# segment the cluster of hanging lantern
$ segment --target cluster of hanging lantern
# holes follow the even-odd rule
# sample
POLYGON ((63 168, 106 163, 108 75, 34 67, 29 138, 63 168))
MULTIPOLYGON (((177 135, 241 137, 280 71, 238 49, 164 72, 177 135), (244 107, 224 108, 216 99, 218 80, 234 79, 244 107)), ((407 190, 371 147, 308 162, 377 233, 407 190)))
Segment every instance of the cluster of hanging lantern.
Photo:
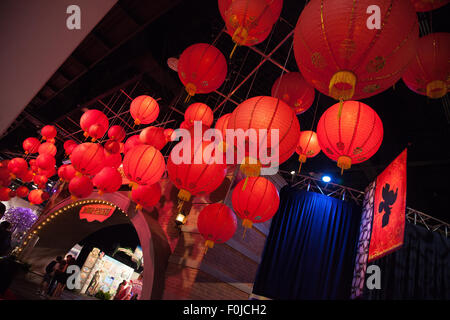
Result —
MULTIPOLYGON (((403 0, 340 0, 338 5, 336 1, 310 0, 301 13, 294 31, 293 48, 299 71, 282 74, 274 83, 269 96, 253 96, 239 104, 232 112, 219 116, 214 127, 223 135, 221 146, 205 158, 210 142, 190 143, 188 148, 183 140, 174 146, 167 160, 168 179, 179 189, 179 209, 194 196, 214 192, 223 182, 228 171, 224 157, 227 150, 245 150, 233 159, 245 176, 234 188, 232 195, 232 209, 221 203, 210 204, 199 213, 197 225, 209 248, 230 239, 237 230, 236 214, 241 219, 244 229, 271 219, 277 211, 280 199, 276 187, 267 179, 261 176, 267 166, 279 166, 297 152, 300 166, 321 151, 343 171, 372 157, 380 147, 383 137, 383 127, 381 119, 371 107, 356 100, 373 96, 390 88, 401 78, 411 90, 432 98, 439 98, 447 94, 449 78, 450 37, 448 33, 430 34, 419 39, 416 11, 432 10, 443 5, 447 1, 403 0), (339 101, 324 112, 318 121, 316 132, 309 130, 301 131, 298 116, 307 111, 315 101, 315 89, 322 93, 339 101), (253 129, 256 134, 255 139, 227 141, 227 130, 246 130, 253 129), (374 5, 380 8, 382 24, 369 28, 367 8, 374 5), (185 160, 175 161, 176 156, 185 160)), ((90 137, 92 141, 79 144, 72 140, 64 141, 64 151, 72 163, 55 168, 57 149, 55 145, 56 129, 52 126, 44 126, 41 132, 42 140, 32 137, 23 140, 24 157, 0 162, 0 201, 14 196, 27 197, 35 205, 43 202, 50 196, 43 190, 48 178, 57 173, 61 180, 66 182, 73 199, 88 197, 96 187, 99 193, 110 193, 118 191, 125 177, 132 188, 130 195, 137 209, 148 208, 157 204, 161 196, 161 188, 159 182, 166 170, 166 161, 161 151, 172 138, 174 129, 148 125, 137 134, 128 136, 123 126, 109 124, 107 116, 101 111, 93 109, 85 112, 80 119, 80 126, 86 138, 90 137), (25 185, 13 190, 8 187, 14 177, 26 182, 33 181, 40 189, 29 191, 25 185), (108 139, 102 144, 98 142, 106 135, 108 139), (38 153, 36 160, 27 158, 38 153)), ((218 0, 219 10, 225 23, 226 31, 235 45, 230 58, 237 46, 252 46, 266 40, 279 16, 283 5, 283 0, 218 0)), ((227 75, 227 60, 220 50, 211 44, 197 43, 188 47, 181 53, 177 67, 178 76, 187 92, 186 103, 193 95, 210 93, 221 87, 227 75)), ((142 95, 133 99, 130 105, 130 113, 136 126, 152 124, 158 117, 160 108, 156 99, 147 95, 142 95)), ((189 105, 180 126, 193 134, 195 121, 201 121, 202 133, 214 124, 214 112, 207 104, 195 102, 189 105)), ((184 223, 187 216, 181 215, 179 222, 184 223)))

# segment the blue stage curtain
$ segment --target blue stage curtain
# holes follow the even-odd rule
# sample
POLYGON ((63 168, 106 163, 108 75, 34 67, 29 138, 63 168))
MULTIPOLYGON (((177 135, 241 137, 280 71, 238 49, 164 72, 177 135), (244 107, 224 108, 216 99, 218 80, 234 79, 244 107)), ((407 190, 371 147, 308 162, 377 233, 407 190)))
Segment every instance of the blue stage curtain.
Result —
POLYGON ((351 203, 316 193, 303 191, 286 186, 280 191, 280 207, 273 219, 254 285, 253 293, 274 299, 349 299, 361 216, 361 208, 351 203))

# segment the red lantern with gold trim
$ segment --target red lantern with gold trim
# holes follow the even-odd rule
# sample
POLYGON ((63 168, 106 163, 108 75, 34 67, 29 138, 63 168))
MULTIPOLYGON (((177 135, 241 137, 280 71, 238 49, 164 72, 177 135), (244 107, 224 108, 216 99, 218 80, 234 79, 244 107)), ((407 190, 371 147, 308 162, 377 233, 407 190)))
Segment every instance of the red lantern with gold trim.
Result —
POLYGON ((22 145, 25 152, 25 154, 32 154, 38 152, 39 146, 40 146, 40 142, 37 138, 31 137, 28 138, 24 140, 22 145))
POLYGON ((38 151, 39 154, 47 154, 53 157, 56 155, 57 151, 57 149, 55 145, 51 143, 47 142, 40 144, 38 151))
POLYGON ((184 50, 179 59, 178 66, 178 75, 188 94, 188 98, 198 93, 209 93, 219 88, 224 81, 227 73, 227 63, 225 58, 221 52, 215 47, 209 44, 199 43, 190 46, 184 50))
POLYGON ((71 200, 75 200, 79 198, 85 198, 89 196, 92 192, 93 190, 93 185, 91 179, 90 179, 86 176, 77 176, 72 179, 71 180, 69 184, 69 191, 71 194, 71 200))
POLYGON ((54 157, 49 154, 40 154, 36 159, 36 165, 37 165, 39 169, 46 170, 50 170, 50 169, 55 167, 56 161, 54 157))
POLYGON ((271 95, 282 100, 292 108, 293 108, 297 115, 301 114, 308 110, 311 106, 314 100, 315 94, 314 88, 304 79, 300 72, 289 72, 279 77, 272 86, 271 95))
POLYGON ((206 206, 201 210, 198 216, 197 223, 198 231, 206 240, 205 244, 207 248, 213 248, 215 243, 224 243, 231 239, 237 230, 237 220, 235 215, 229 207, 221 203, 214 203, 206 206))
POLYGON ((155 206, 159 201, 161 197, 161 188, 159 182, 151 185, 141 185, 133 189, 131 193, 131 198, 136 204, 136 210, 140 210, 143 208, 149 208, 155 206))
POLYGON ((126 137, 126 133, 123 127, 119 125, 113 125, 115 126, 111 126, 108 131, 108 137, 112 140, 114 140, 120 142, 126 137))
POLYGON ((446 95, 450 84, 450 33, 432 33, 420 38, 415 59, 410 63, 403 76, 403 80, 408 87, 413 91, 419 94, 425 95, 430 98, 437 99, 446 95))
POLYGON ((155 121, 159 114, 159 105, 156 100, 149 96, 145 95, 142 95, 135 98, 132 102, 130 106, 130 113, 133 118, 136 125, 145 124, 149 124, 155 121))
POLYGON ((100 195, 104 193, 112 193, 118 191, 122 184, 122 175, 118 172, 117 168, 111 167, 104 167, 100 172, 96 174, 92 181, 99 191, 100 195))
POLYGON ((318 122, 317 129, 317 136, 321 150, 331 159, 337 162, 337 166, 341 169, 341 173, 345 170, 350 168, 352 164, 357 164, 367 160, 376 153, 382 143, 383 135, 383 125, 381 120, 375 111, 366 104, 356 101, 345 101, 341 108, 339 103, 332 106, 325 111, 318 122))
POLYGON ((20 175, 25 173, 28 168, 28 165, 26 161, 22 158, 14 158, 10 160, 8 164, 8 169, 12 174, 16 175, 20 175))
POLYGON ((101 124, 97 124, 99 123, 91 125, 88 131, 89 136, 92 137, 91 141, 94 142, 98 139, 102 138, 104 136, 108 129, 108 127, 105 127, 101 124))
POLYGON ((24 198, 28 196, 29 190, 26 186, 21 186, 17 188, 16 193, 18 197, 24 198))
POLYGON ((184 115, 185 119, 185 121, 191 125, 193 125, 195 120, 196 121, 201 121, 204 126, 205 124, 208 128, 209 127, 211 126, 214 119, 214 115, 213 112, 210 107, 203 103, 192 103, 186 110, 184 115))
POLYGON ((141 131, 141 132, 139 136, 140 139, 143 144, 145 144, 153 146, 157 149, 160 150, 166 145, 167 141, 166 137, 164 133, 164 129, 160 127, 150 126, 141 131))
POLYGON ((305 79, 321 92, 338 100, 358 100, 369 97, 384 91, 396 83, 401 77, 404 71, 413 58, 416 49, 419 32, 417 17, 410 0, 363 0, 359 1, 349 0, 311 0, 302 11, 295 29, 294 38, 294 52, 298 67, 305 79), (373 12, 370 16, 367 10, 377 6, 380 10, 380 18, 376 19, 373 12))
POLYGON ((94 109, 92 109, 87 111, 81 116, 80 121, 80 126, 84 132, 84 136, 87 137, 89 136, 89 130, 93 125, 97 124, 99 125, 106 130, 108 129, 109 125, 109 121, 106 115, 101 111, 94 109))
POLYGON ((75 147, 79 144, 73 140, 68 140, 64 142, 63 147, 65 151, 66 155, 70 155, 75 147))
POLYGON ((104 166, 105 154, 104 148, 100 144, 92 143, 84 143, 77 146, 73 151, 70 157, 72 164, 77 171, 83 174, 88 175, 94 175, 98 173, 104 166))
POLYGON ((144 185, 150 185, 159 181, 165 170, 165 163, 164 158, 160 151, 155 148, 155 147, 147 145, 138 145, 129 151, 125 156, 123 162, 123 168, 125 176, 133 183, 144 185))
POLYGON ((259 223, 264 222, 272 218, 278 210, 280 200, 278 191, 274 185, 268 180, 262 177, 253 177, 248 178, 247 185, 245 189, 243 187, 245 180, 241 180, 236 186, 232 194, 232 204, 235 212, 242 220, 243 218, 242 225, 246 228, 251 228, 254 223, 259 223))
POLYGON ((41 130, 41 134, 43 138, 43 140, 51 140, 55 138, 57 134, 57 131, 55 127, 51 125, 45 125, 41 130))
POLYGON ((120 153, 120 149, 121 147, 119 142, 114 140, 108 140, 104 145, 104 149, 107 153, 111 154, 115 154, 120 153))
POLYGON ((75 169, 72 165, 68 164, 64 164, 66 165, 62 165, 58 170, 58 175, 60 178, 61 179, 67 182, 74 178, 76 174, 76 170, 75 169))
POLYGON ((310 131, 301 131, 296 151, 299 156, 299 163, 300 161, 299 172, 300 172, 302 164, 306 162, 307 158, 311 158, 316 156, 321 150, 319 144, 316 132, 310 131))
POLYGON ((42 175, 35 175, 33 179, 34 182, 38 187, 43 189, 44 188, 46 183, 47 183, 48 179, 46 176, 42 175))

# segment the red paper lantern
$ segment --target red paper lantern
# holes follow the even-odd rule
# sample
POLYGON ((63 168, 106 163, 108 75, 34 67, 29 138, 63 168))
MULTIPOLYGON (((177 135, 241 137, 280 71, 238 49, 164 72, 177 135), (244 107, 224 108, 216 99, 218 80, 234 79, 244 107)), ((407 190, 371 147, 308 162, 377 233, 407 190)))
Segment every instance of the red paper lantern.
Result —
POLYGON ((69 184, 69 192, 70 192, 72 196, 72 200, 75 200, 79 198, 85 198, 89 196, 92 192, 93 190, 93 185, 90 179, 86 176, 77 176, 72 179, 71 180, 69 184))
POLYGON ((133 135, 127 139, 124 145, 124 154, 125 154, 136 146, 143 144, 141 140, 140 139, 140 135, 133 135))
POLYGON ((131 198, 136 204, 136 210, 139 210, 143 208, 149 208, 156 205, 159 201, 161 197, 161 188, 159 182, 151 185, 141 185, 133 189, 131 193, 131 198))
POLYGON ((246 228, 251 228, 253 223, 259 223, 264 222, 272 218, 278 210, 280 200, 278 192, 275 186, 268 180, 262 177, 252 177, 248 179, 246 189, 242 189, 246 180, 241 180, 236 186, 232 194, 232 203, 235 213, 243 220, 242 225, 246 228))
POLYGON ((325 111, 318 122, 317 131, 317 135, 320 147, 327 157, 337 162, 337 166, 343 170, 350 168, 352 164, 356 164, 365 161, 375 154, 382 142, 383 136, 383 125, 381 120, 375 111, 367 105, 357 101, 345 101, 340 109, 339 103, 332 106, 325 111))
POLYGON ((135 98, 132 102, 130 106, 130 111, 131 115, 135 121, 135 125, 145 124, 149 124, 155 121, 159 114, 159 106, 156 100, 149 96, 145 95, 142 95, 135 98))
POLYGON ((192 126, 193 128, 193 124, 190 123, 186 121, 183 121, 180 125, 180 129, 187 129, 187 130, 191 128, 192 126))
POLYGON ((31 170, 27 170, 23 175, 22 173, 19 177, 24 183, 28 183, 32 181, 33 181, 34 174, 32 170, 30 169, 31 170))
POLYGON ((33 179, 34 183, 40 188, 44 188, 46 183, 47 183, 48 179, 46 176, 42 175, 35 175, 33 179))
POLYGON ((118 141, 112 140, 107 140, 109 141, 105 142, 104 147, 105 151, 106 151, 111 154, 116 154, 120 152, 120 144, 118 141))
POLYGON ((105 151, 105 157, 104 162, 103 162, 105 167, 110 167, 119 168, 122 163, 122 157, 120 153, 112 154, 109 153, 105 151))
POLYGON ((271 94, 273 97, 281 99, 293 109, 297 115, 301 114, 308 110, 311 106, 314 100, 315 94, 314 88, 304 79, 300 72, 289 72, 279 77, 275 82, 272 87, 271 94))
POLYGON ((316 132, 310 131, 301 131, 296 151, 299 156, 300 167, 299 170, 300 171, 302 164, 309 158, 315 157, 321 150, 319 144, 316 132))
POLYGON ((415 92, 429 97, 435 99, 440 98, 446 95, 450 84, 450 65, 449 61, 450 53, 450 33, 433 33, 425 36, 419 39, 416 55, 415 59, 410 63, 403 76, 403 80, 408 87, 415 92))
POLYGON ((65 151, 66 155, 70 155, 75 147, 78 145, 74 140, 67 140, 66 142, 65 140, 63 147, 65 151))
POLYGON ((38 168, 36 164, 36 159, 31 159, 30 161, 29 159, 29 164, 32 171, 35 173, 38 171, 38 168))
POLYGON ((215 203, 205 206, 200 212, 198 216, 197 223, 198 231, 206 240, 205 245, 210 248, 214 247, 214 243, 224 243, 233 237, 237 229, 237 220, 235 215, 229 207, 221 203, 215 203))
POLYGON ((109 127, 105 127, 101 124, 96 123, 89 127, 88 133, 90 137, 92 137, 91 141, 93 142, 103 137, 107 131, 109 127))
POLYGON ((302 11, 295 29, 294 38, 294 53, 299 68, 304 78, 318 90, 325 94, 338 100, 358 100, 372 96, 389 88, 399 80, 408 64, 412 61, 417 44, 419 32, 416 14, 409 0, 364 0, 355 2, 354 0, 311 0, 302 11), (374 17, 373 12, 368 14, 368 8, 377 5, 380 9, 380 25, 371 26, 378 21, 374 17))
POLYGON ((107 130, 109 126, 109 121, 107 117, 104 113, 100 111, 95 109, 92 109, 87 111, 81 116, 80 121, 80 126, 84 132, 84 136, 87 137, 89 136, 89 130, 92 125, 98 124, 100 125, 107 130))
POLYGON ((27 171, 28 167, 27 161, 22 158, 14 158, 10 160, 8 164, 8 169, 11 173, 15 175, 19 175, 23 174, 27 171))
POLYGON ((77 171, 83 174, 88 175, 94 175, 100 171, 104 166, 105 154, 104 156, 105 151, 101 145, 93 143, 84 143, 77 146, 73 151, 70 157, 72 164, 77 171))
POLYGON ((221 116, 217 121, 215 125, 215 129, 219 130, 221 132, 223 139, 224 141, 226 136, 226 131, 228 124, 228 122, 231 116, 231 113, 229 113, 221 116))
POLYGON ((41 130, 41 134, 44 140, 50 140, 56 137, 57 133, 57 131, 55 127, 51 125, 45 125, 41 130))
POLYGON ((11 197, 10 195, 11 189, 6 187, 0 187, 0 201, 9 201, 11 197))
MULTIPOLYGON (((174 147, 168 159, 167 166, 168 174, 169 178, 179 190, 178 198, 184 201, 189 201, 192 195, 196 195, 200 193, 209 193, 217 189, 223 181, 226 175, 227 167, 224 163, 220 164, 214 161, 214 159, 205 158, 204 150, 210 143, 205 141, 199 146, 195 146, 193 141, 191 144, 190 153, 189 157, 184 157, 184 148, 180 151, 179 156, 185 158, 189 161, 183 161, 177 165, 175 162, 178 156, 174 147), (195 163, 194 159, 199 159, 199 163, 195 163)), ((216 156, 213 152, 212 157, 216 156)))
POLYGON ((11 190, 9 195, 10 197, 11 198, 17 197, 16 196, 17 194, 15 190, 11 190))
POLYGON ((38 168, 37 173, 37 174, 47 176, 45 177, 49 178, 56 174, 56 170, 55 167, 52 167, 46 170, 44 170, 40 168, 38 168))
POLYGON ((21 186, 17 188, 16 193, 18 197, 24 198, 28 196, 29 190, 26 186, 21 186))
POLYGON ((36 159, 36 164, 38 167, 39 168, 46 171, 51 169, 55 167, 56 161, 54 157, 48 154, 40 154, 36 159))
POLYGON ((114 141, 121 142, 126 137, 126 133, 123 127, 118 125, 113 125, 115 126, 111 126, 108 131, 108 137, 112 140, 116 140, 114 141))
MULTIPOLYGON (((258 144, 254 147, 259 151, 260 146, 263 141, 267 141, 267 149, 274 148, 278 148, 279 152, 279 164, 285 162, 294 152, 296 148, 300 133, 300 125, 293 109, 289 107, 286 103, 279 99, 267 96, 257 96, 249 99, 238 105, 231 115, 228 122, 228 129, 242 129, 245 131, 249 129, 255 129, 257 135, 258 141, 247 141, 248 146, 258 144), (272 146, 272 129, 278 129, 279 140, 272 146), (260 136, 260 129, 267 129, 267 135, 260 136)), ((258 155, 258 162, 256 165, 248 164, 247 158, 241 166, 241 170, 248 176, 258 176, 262 165, 258 155)))
POLYGON ((179 59, 178 66, 178 75, 186 90, 190 97, 198 93, 209 93, 219 88, 224 81, 227 73, 227 63, 225 58, 221 52, 215 47, 211 45, 203 43, 199 43, 190 46, 184 50, 179 59))
POLYGON ((431 11, 439 8, 445 5, 450 1, 448 0, 410 0, 412 3, 414 7, 417 12, 422 12, 431 11))
POLYGON ((185 112, 184 117, 185 117, 185 121, 191 125, 193 125, 195 120, 196 121, 201 121, 204 126, 205 124, 208 128, 209 127, 211 126, 214 119, 214 115, 213 112, 210 107, 203 103, 194 103, 189 106, 185 112))
POLYGON ((35 190, 31 190, 28 195, 28 199, 31 204, 38 205, 42 204, 44 201, 44 199, 42 198, 44 191, 39 189, 33 189, 35 190))
POLYGON ((76 176, 76 172, 75 168, 71 165, 67 164, 63 165, 58 169, 58 176, 63 180, 67 182, 74 178, 76 176))
POLYGON ((9 185, 11 181, 11 177, 10 176, 11 174, 7 167, 0 167, 0 186, 4 186, 5 187, 9 185))
POLYGON ((118 191, 122 184, 122 175, 118 172, 117 168, 111 167, 104 167, 100 172, 96 174, 92 181, 99 191, 99 194, 106 193, 112 193, 118 191))
POLYGON ((219 0, 219 9, 227 29, 227 33, 231 35, 233 41, 237 45, 253 46, 265 40, 270 33, 272 27, 279 17, 282 9, 283 1, 279 0, 219 0))
POLYGON ((167 142, 172 141, 172 135, 174 131, 174 129, 170 128, 168 128, 164 130, 164 135, 166 136, 166 140, 167 142))
POLYGON ((45 142, 40 145, 38 150, 39 154, 47 154, 53 157, 56 155, 57 151, 57 149, 55 145, 51 143, 47 142, 45 142))
POLYGON ((32 137, 30 137, 24 140, 22 145, 25 152, 25 154, 32 154, 38 152, 38 149, 40 145, 40 141, 36 138, 32 137))
POLYGON ((157 149, 160 150, 166 145, 167 141, 167 139, 164 133, 164 129, 160 127, 159 127, 150 126, 141 131, 141 132, 139 136, 142 143, 145 144, 153 146, 157 149))
POLYGON ((165 164, 163 154, 152 146, 146 145, 138 145, 129 151, 125 156, 123 162, 123 168, 125 176, 132 182, 137 183, 135 184, 150 185, 159 181, 165 170, 165 164))

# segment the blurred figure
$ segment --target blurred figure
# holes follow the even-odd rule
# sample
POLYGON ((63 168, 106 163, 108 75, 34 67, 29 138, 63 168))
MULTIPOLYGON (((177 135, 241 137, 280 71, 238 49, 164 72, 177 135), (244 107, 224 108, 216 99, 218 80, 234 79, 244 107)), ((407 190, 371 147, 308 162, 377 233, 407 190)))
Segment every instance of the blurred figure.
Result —
POLYGON ((39 288, 38 294, 43 295, 49 290, 52 286, 51 286, 54 274, 55 269, 57 266, 63 259, 61 256, 57 256, 55 260, 51 261, 46 267, 45 269, 45 273, 43 277, 43 279, 40 285, 40 290, 39 288))
POLYGON ((9 230, 11 226, 10 222, 6 221, 4 221, 0 223, 0 257, 8 256, 11 250, 11 234, 10 230, 9 230))
POLYGON ((143 277, 142 272, 136 280, 131 280, 131 300, 136 300, 140 297, 142 290, 142 281, 143 277))

